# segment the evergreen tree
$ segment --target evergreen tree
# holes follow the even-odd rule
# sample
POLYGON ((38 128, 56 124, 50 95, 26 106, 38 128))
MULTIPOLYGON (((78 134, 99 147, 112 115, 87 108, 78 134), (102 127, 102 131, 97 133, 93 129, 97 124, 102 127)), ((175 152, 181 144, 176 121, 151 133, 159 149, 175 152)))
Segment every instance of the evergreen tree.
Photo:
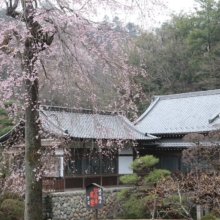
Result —
POLYGON ((126 188, 119 192, 117 196, 119 200, 122 200, 126 211, 130 217, 135 217, 139 218, 146 217, 146 214, 155 213, 157 205, 155 200, 157 196, 157 184, 161 179, 165 178, 171 174, 168 170, 156 169, 154 167, 156 163, 160 160, 156 158, 151 155, 147 155, 134 160, 129 167, 137 172, 137 173, 130 174, 121 176, 120 181, 124 184, 134 186, 131 188, 126 188), (138 175, 138 173, 145 173, 145 175, 138 175))

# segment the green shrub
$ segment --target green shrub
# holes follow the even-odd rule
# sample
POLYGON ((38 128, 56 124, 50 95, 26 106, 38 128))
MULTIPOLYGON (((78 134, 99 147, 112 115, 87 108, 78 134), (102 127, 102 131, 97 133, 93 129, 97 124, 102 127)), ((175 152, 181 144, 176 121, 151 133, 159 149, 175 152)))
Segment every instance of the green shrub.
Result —
POLYGON ((0 211, 0 219, 3 220, 5 219, 4 213, 0 211))
MULTIPOLYGON (((2 107, 0 107, 0 136, 4 135, 5 134, 13 128, 13 121, 18 122, 19 118, 19 117, 16 116, 16 118, 11 118, 10 119, 9 114, 12 113, 10 108, 8 107, 10 107, 14 104, 20 105, 19 104, 15 102, 17 101, 10 100, 3 103, 4 104, 4 108, 2 107)), ((18 116, 21 116, 22 113, 20 112, 18 112, 18 116)))
POLYGON ((14 127, 12 126, 9 126, 5 127, 5 128, 0 130, 0 136, 2 136, 8 132, 14 127))
POLYGON ((4 200, 9 199, 18 200, 22 201, 23 199, 19 194, 14 192, 8 191, 4 191, 0 196, 0 205, 4 200))
POLYGON ((146 177, 145 175, 144 182, 146 182, 155 183, 162 179, 163 178, 164 178, 168 177, 171 173, 170 171, 161 169, 154 169, 154 170, 150 172, 146 177))
POLYGON ((2 124, 4 126, 12 125, 13 120, 7 117, 0 119, 0 124, 2 124))
POLYGON ((0 115, 4 115, 7 116, 7 111, 5 109, 1 108, 0 109, 0 115))
POLYGON ((201 219, 202 220, 215 220, 216 219, 213 215, 209 213, 209 214, 204 215, 201 219))
POLYGON ((124 184, 133 185, 133 187, 128 189, 123 190, 117 194, 117 199, 122 201, 126 216, 137 218, 141 218, 145 217, 150 214, 153 209, 154 199, 155 195, 154 194, 154 186, 153 184, 159 181, 164 179, 170 175, 170 171, 158 169, 155 169, 155 165, 160 160, 151 155, 146 155, 134 160, 129 167, 130 168, 136 171, 146 172, 146 175, 139 175, 136 173, 124 175, 120 177, 120 181, 124 184))
POLYGON ((136 159, 130 164, 129 168, 132 169, 140 171, 147 171, 151 168, 154 167, 155 164, 159 162, 159 159, 154 157, 155 156, 150 155, 146 155, 139 158, 140 159, 136 159))
POLYGON ((145 205, 148 200, 152 199, 152 195, 141 198, 139 198, 139 194, 137 193, 132 193, 129 199, 125 202, 124 202, 123 206, 125 209, 128 215, 132 216, 134 218, 142 218, 146 217, 144 216, 146 212, 146 207, 145 205))
POLYGON ((209 214, 210 214, 219 219, 220 219, 220 215, 219 211, 213 209, 209 214))
POLYGON ((7 107, 11 106, 13 104, 17 102, 14 100, 9 100, 4 102, 3 103, 5 107, 7 107))
POLYGON ((120 181, 124 184, 128 184, 128 185, 132 184, 136 184, 138 182, 139 178, 137 174, 135 173, 132 174, 124 175, 120 177, 120 181))
POLYGON ((16 200, 10 199, 5 199, 1 204, 0 209, 4 214, 6 219, 17 220, 23 220, 24 218, 24 202, 16 200))
POLYGON ((121 191, 117 193, 117 199, 120 200, 124 200, 122 199, 126 198, 131 194, 130 189, 122 189, 121 191))

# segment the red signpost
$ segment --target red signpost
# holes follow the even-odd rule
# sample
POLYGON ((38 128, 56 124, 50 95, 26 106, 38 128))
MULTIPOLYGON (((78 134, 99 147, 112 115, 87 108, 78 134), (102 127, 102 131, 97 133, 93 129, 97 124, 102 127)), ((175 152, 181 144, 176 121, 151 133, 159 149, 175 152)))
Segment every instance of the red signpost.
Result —
POLYGON ((95 183, 89 184, 91 185, 86 186, 86 200, 87 208, 90 209, 95 209, 96 211, 96 219, 98 219, 98 209, 104 208, 103 207, 103 188, 97 184, 95 183))

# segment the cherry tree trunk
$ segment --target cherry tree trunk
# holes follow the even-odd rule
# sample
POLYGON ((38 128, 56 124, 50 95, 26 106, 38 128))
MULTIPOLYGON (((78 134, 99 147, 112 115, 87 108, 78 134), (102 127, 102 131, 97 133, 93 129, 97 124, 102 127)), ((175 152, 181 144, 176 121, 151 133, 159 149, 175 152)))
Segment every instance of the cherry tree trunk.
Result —
POLYGON ((25 128, 25 178, 26 182, 25 203, 25 220, 42 220, 42 181, 40 177, 39 180, 35 174, 35 170, 39 168, 38 167, 40 163, 39 158, 40 160, 41 141, 39 135, 39 128, 40 130, 38 119, 39 119, 38 102, 38 82, 36 79, 33 85, 29 79, 25 81, 28 97, 28 105, 25 111, 25 121, 26 119, 25 128))

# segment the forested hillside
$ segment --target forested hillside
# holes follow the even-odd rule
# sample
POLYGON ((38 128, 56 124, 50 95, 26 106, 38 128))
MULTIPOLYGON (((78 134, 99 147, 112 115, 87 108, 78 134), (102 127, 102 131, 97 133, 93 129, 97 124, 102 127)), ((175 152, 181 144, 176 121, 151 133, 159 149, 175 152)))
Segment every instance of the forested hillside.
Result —
MULTIPOLYGON (((220 2, 212 0, 196 0, 199 4, 198 8, 193 12, 187 13, 173 14, 170 20, 164 23, 161 27, 150 31, 142 30, 136 25, 134 20, 124 25, 117 16, 110 22, 106 15, 102 25, 106 24, 106 28, 111 28, 121 34, 121 36, 127 34, 129 38, 133 39, 137 49, 127 46, 125 41, 121 39, 121 46, 126 50, 129 55, 129 62, 136 67, 147 72, 147 77, 143 77, 140 70, 140 75, 134 79, 143 86, 142 87, 146 96, 142 98, 142 102, 137 98, 137 103, 139 110, 139 115, 146 109, 150 102, 151 96, 157 94, 169 94, 214 89, 219 89, 220 87, 220 2)), ((40 89, 40 94, 41 100, 46 100, 45 103, 49 105, 55 105, 86 108, 93 108, 94 103, 87 97, 90 93, 91 87, 86 86, 85 82, 67 68, 62 68, 65 73, 65 77, 61 79, 64 76, 51 77, 49 72, 53 72, 55 64, 62 67, 63 63, 57 63, 57 60, 53 60, 46 64, 51 71, 46 72, 42 67, 42 72, 38 75, 41 81, 41 75, 47 74, 47 80, 42 81, 40 89), (65 99, 61 98, 60 91, 51 89, 57 85, 66 84, 65 99), (80 97, 80 102, 72 97, 80 97)), ((104 109, 104 106, 108 106, 108 110, 114 109, 113 100, 117 101, 118 95, 114 89, 114 84, 117 84, 118 78, 116 73, 106 74, 100 64, 96 62, 96 72, 90 76, 93 83, 93 91, 98 97, 96 104, 96 109, 104 109)), ((95 36, 100 38, 100 41, 108 41, 108 36, 102 36, 100 31, 100 35, 95 36)), ((4 19, 9 19, 2 10, 0 17, 4 19)), ((0 121, 0 133, 4 132, 0 121)), ((2 71, 0 77, 7 77, 2 71)))
MULTIPOLYGON (((135 65, 145 69, 149 75, 147 79, 141 77, 138 79, 142 84, 145 93, 149 98, 154 94, 168 94, 215 89, 220 88, 220 82, 219 78, 220 74, 220 5, 219 1, 209 0, 197 0, 200 6, 192 13, 186 13, 174 14, 171 20, 165 23, 160 27, 151 32, 146 31, 136 38, 136 44, 138 49, 134 51, 130 51, 130 62, 135 65)), ((141 112, 145 109, 147 102, 144 102, 139 108, 141 112)))

